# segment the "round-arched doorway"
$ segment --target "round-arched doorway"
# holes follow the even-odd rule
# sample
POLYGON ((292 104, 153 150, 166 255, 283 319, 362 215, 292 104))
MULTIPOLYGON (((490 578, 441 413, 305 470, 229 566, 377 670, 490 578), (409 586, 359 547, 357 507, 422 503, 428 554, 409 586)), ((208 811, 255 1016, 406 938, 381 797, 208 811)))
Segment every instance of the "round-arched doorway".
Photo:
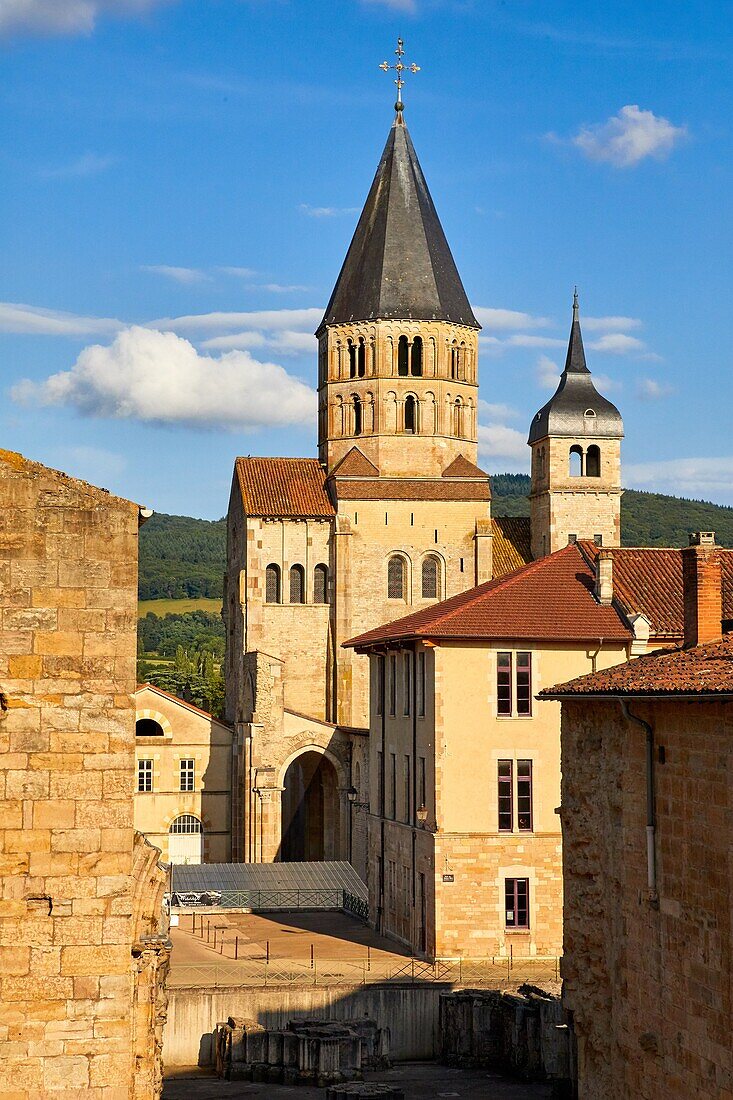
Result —
POLYGON ((282 835, 279 859, 284 862, 336 860, 339 847, 338 781, 335 767, 325 755, 309 749, 294 759, 285 772, 282 795, 282 835))
POLYGON ((169 863, 174 864, 200 864, 203 860, 203 830, 201 821, 195 816, 191 814, 182 814, 175 818, 169 827, 169 863))

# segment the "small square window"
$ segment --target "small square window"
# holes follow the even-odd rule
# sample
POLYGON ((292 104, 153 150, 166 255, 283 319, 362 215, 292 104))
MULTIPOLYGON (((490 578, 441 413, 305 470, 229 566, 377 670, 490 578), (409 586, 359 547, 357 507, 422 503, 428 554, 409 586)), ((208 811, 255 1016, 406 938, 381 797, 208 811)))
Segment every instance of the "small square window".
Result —
POLYGON ((595 534, 593 535, 595 545, 599 547, 603 545, 603 534, 595 534))
POLYGON ((575 545, 577 542, 577 534, 573 533, 568 535, 568 544, 571 545, 575 545))

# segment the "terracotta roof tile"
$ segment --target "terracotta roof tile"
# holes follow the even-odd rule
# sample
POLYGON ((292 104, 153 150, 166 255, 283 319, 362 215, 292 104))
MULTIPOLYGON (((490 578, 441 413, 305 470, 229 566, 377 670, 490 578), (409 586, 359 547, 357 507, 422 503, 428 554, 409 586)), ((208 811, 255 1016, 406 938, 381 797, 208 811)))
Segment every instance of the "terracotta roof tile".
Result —
POLYGON ((492 517, 492 535, 493 578, 500 577, 532 561, 530 538, 530 517, 492 517))
POLYGON ((347 646, 361 649, 391 641, 419 638, 556 640, 599 639, 624 641, 630 639, 631 631, 615 608, 599 605, 593 594, 594 574, 578 546, 572 545, 499 578, 396 621, 367 632, 347 642, 347 646))
POLYGON ((488 475, 477 466, 460 454, 456 457, 442 473, 441 477, 448 478, 452 477, 471 478, 484 478, 488 480, 488 475))
POLYGON ((290 516, 308 518, 330 519, 336 514, 327 490, 324 471, 317 459, 289 458, 241 458, 236 459, 235 468, 245 511, 249 516, 284 517, 290 516))
POLYGON ((688 649, 662 650, 603 671, 584 676, 541 692, 539 696, 547 698, 565 698, 589 696, 623 696, 636 697, 666 695, 733 695, 733 635, 728 634, 718 641, 688 649))
POLYGON ((348 480, 339 482, 337 492, 340 499, 369 500, 422 500, 453 501, 490 500, 491 495, 488 479, 483 481, 463 479, 447 480, 408 478, 383 478, 376 480, 348 480))
MULTIPOLYGON (((664 548, 612 548, 614 597, 627 615, 642 613, 650 620, 652 636, 657 639, 677 639, 683 636, 682 553, 680 549, 664 548)), ((733 619, 733 551, 720 549, 719 553, 722 567, 724 619, 733 619)), ((590 563, 594 563, 599 550, 591 541, 579 544, 590 563)))
POLYGON ((379 470, 363 453, 358 447, 353 446, 333 469, 330 476, 345 476, 368 477, 379 476, 379 470))

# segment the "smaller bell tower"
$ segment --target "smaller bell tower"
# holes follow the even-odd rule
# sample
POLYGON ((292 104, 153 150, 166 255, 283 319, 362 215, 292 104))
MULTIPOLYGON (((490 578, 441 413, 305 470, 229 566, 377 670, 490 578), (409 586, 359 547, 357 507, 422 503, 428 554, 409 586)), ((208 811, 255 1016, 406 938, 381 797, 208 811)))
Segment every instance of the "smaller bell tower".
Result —
POLYGON ((621 441, 624 435, 621 415, 614 405, 598 393, 586 363, 579 317, 577 289, 573 303, 573 316, 566 362, 557 390, 550 400, 533 418, 528 439, 532 452, 530 505, 532 556, 537 559, 580 539, 594 540, 601 545, 616 546, 620 544, 621 464, 621 441))

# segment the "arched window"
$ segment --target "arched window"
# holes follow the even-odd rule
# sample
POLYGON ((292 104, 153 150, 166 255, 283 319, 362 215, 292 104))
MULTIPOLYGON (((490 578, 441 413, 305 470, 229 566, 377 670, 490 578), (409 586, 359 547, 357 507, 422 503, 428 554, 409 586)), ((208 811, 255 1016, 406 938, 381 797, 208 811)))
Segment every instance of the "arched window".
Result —
POLYGON ((359 339, 357 353, 357 369, 358 377, 364 377, 366 368, 366 350, 364 338, 360 337, 359 339))
POLYGON ((427 599, 437 599, 440 594, 440 563, 437 557, 430 555, 423 560, 422 567, 422 598, 427 599))
POLYGON ((156 721, 150 718, 140 719, 136 722, 136 736, 155 736, 157 737, 164 736, 164 731, 161 725, 156 721))
POLYGON ((413 341, 411 355, 411 375, 420 377, 423 373, 423 344, 421 336, 416 336, 413 341))
POLYGON ((289 575, 289 602, 292 604, 301 604, 305 602, 305 579, 304 570, 301 565, 295 565, 290 568, 289 575))
POLYGON ((199 834, 203 832, 201 821, 192 814, 183 814, 174 819, 169 828, 169 833, 174 834, 199 834))
POLYGON ((583 452, 580 446, 575 445, 570 448, 569 457, 569 476, 574 477, 582 476, 583 472, 583 452))
POLYGON ((362 404, 360 398, 354 394, 353 400, 354 422, 354 435, 358 436, 362 434, 362 404))
POLYGON ((600 448, 596 445, 590 445, 586 451, 585 470, 585 476, 590 477, 600 477, 601 472, 600 467, 600 448))
POLYGON ((407 337, 403 335, 399 337, 398 346, 398 376, 408 376, 409 372, 409 347, 407 337))
POLYGON ((408 395, 405 400, 405 405, 404 409, 405 415, 405 431, 412 433, 417 432, 417 402, 414 396, 408 395))
POLYGON ((388 590, 387 594, 389 599, 405 599, 406 591, 406 567, 404 559, 400 556, 394 555, 389 559, 388 566, 388 590))
POLYGON ((465 342, 461 342, 458 354, 458 378, 461 380, 465 380, 466 354, 466 349, 465 342))
POLYGON ((347 343, 348 348, 349 366, 349 377, 352 378, 356 377, 357 361, 357 353, 356 348, 352 341, 349 339, 347 343))
POLYGON ((266 590, 265 597, 266 603, 273 604, 279 604, 281 601, 281 575, 279 566, 275 564, 269 564, 266 570, 266 590))
POLYGON ((313 602, 317 604, 324 604, 328 602, 328 566, 324 564, 315 565, 314 574, 313 602))
POLYGON ((584 415, 584 416, 588 418, 592 418, 596 417, 596 415, 595 411, 591 408, 585 410, 584 415))
POLYGON ((462 437, 462 404, 460 399, 456 399, 453 408, 453 435, 457 437, 462 437))

